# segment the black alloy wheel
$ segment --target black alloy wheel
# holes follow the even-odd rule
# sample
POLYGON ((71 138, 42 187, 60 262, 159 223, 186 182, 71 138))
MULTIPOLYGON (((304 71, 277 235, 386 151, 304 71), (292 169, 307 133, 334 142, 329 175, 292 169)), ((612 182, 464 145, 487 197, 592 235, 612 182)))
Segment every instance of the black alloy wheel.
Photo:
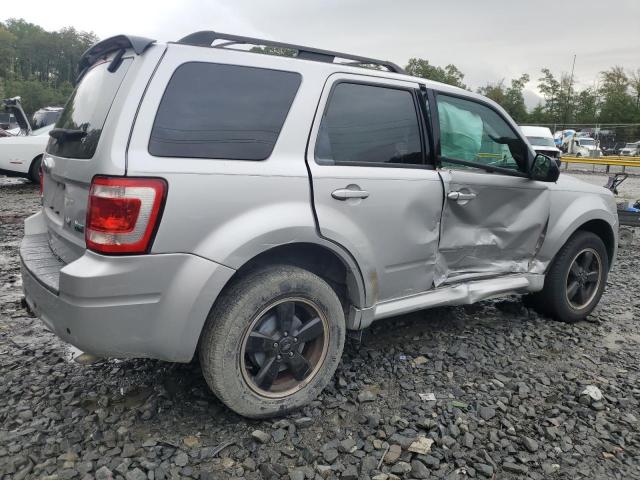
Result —
POLYGON ((320 308, 311 301, 303 298, 285 298, 272 303, 256 316, 245 333, 240 351, 241 371, 246 382, 257 393, 266 397, 279 398, 293 394, 309 382, 316 374, 326 355, 329 337, 328 323, 320 308))

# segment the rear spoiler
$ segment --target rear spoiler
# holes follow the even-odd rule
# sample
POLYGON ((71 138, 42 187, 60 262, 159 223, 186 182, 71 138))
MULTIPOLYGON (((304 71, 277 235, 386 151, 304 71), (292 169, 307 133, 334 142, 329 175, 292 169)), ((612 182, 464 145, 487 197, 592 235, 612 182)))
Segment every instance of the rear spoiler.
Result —
POLYGON ((78 75, 76 79, 76 84, 80 81, 88 69, 101 58, 115 51, 133 49, 136 55, 141 55, 147 48, 153 44, 156 40, 143 37, 121 35, 117 35, 98 42, 88 49, 84 53, 80 59, 78 66, 78 75))
POLYGON ((4 109, 4 110, 13 114, 21 130, 26 135, 30 135, 32 130, 31 126, 27 117, 22 107, 21 102, 21 97, 17 96, 12 98, 4 99, 0 100, 0 104, 4 109))

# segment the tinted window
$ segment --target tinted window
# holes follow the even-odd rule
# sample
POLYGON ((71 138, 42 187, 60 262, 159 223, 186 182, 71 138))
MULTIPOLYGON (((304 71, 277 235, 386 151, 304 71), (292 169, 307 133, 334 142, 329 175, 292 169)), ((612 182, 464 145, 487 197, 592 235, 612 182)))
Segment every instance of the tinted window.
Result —
POLYGON ((350 83, 339 83, 334 88, 324 114, 318 134, 315 155, 317 160, 341 163, 374 163, 421 164, 423 160, 420 137, 420 130, 413 94, 406 90, 350 83))
POLYGON ((33 130, 36 130, 55 123, 60 116, 61 111, 37 111, 33 116, 31 122, 31 126, 33 130))
POLYGON ((480 103, 443 95, 438 95, 438 107, 440 130, 442 164, 448 168, 464 169, 469 167, 445 161, 447 158, 467 161, 486 166, 489 165, 516 170, 525 170, 528 147, 515 133, 506 121, 492 109, 480 103))
POLYGON ((109 110, 122 81, 131 63, 131 59, 124 59, 119 68, 114 72, 109 72, 107 69, 110 62, 105 62, 95 65, 86 73, 68 101, 55 126, 57 128, 73 130, 81 130, 85 132, 84 137, 79 135, 62 137, 58 140, 51 138, 47 147, 47 152, 57 156, 87 159, 93 157, 109 110))
POLYGON ((167 157, 212 158, 244 160, 264 160, 271 154, 290 107, 298 89, 301 79, 298 73, 239 66, 192 62, 181 65, 174 73, 162 98, 154 123, 149 144, 149 152, 153 155, 167 157))

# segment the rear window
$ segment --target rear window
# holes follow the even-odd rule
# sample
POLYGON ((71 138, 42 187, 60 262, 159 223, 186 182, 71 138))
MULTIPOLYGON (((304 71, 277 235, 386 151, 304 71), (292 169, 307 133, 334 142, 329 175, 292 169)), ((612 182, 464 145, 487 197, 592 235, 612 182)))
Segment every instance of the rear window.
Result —
POLYGON ((132 59, 125 59, 114 73, 107 71, 110 62, 105 62, 95 65, 86 73, 77 87, 70 97, 54 128, 81 130, 87 134, 83 136, 74 135, 58 139, 50 138, 47 148, 47 152, 53 155, 71 158, 88 159, 93 157, 105 122, 111 105, 131 63, 132 59))
POLYGON ((172 157, 243 160, 264 160, 270 156, 302 79, 298 73, 240 66, 195 62, 182 64, 176 69, 165 91, 156 115, 149 143, 149 154, 161 157, 172 157))

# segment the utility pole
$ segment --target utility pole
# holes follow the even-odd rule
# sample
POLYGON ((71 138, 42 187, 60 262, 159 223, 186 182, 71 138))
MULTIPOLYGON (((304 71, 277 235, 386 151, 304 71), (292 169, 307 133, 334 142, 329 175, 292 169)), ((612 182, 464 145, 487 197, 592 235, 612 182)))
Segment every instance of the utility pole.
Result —
POLYGON ((571 93, 573 81, 575 64, 577 55, 574 54, 573 62, 571 72, 569 83, 567 90, 567 99, 566 101, 564 114, 563 121, 563 130, 566 129, 566 125, 569 106, 569 104, 571 97, 571 93))

